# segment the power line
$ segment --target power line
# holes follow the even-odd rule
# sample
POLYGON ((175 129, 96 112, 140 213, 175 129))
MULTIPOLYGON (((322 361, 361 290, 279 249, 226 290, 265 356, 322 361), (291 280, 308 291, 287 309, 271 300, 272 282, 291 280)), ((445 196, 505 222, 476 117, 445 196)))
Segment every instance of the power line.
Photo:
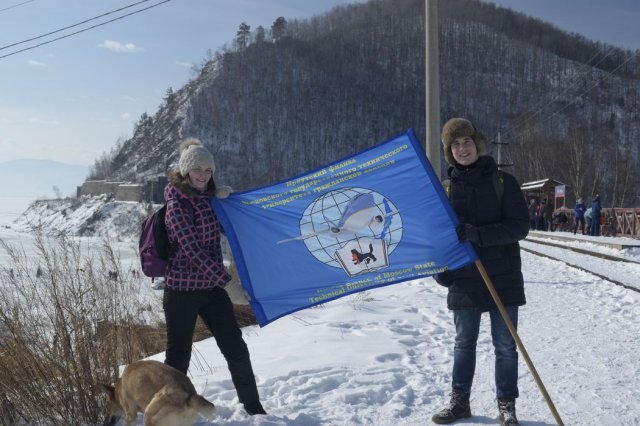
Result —
POLYGON ((86 23, 100 18, 135 6, 139 4, 144 3, 151 0, 143 0, 136 3, 96 16, 75 24, 67 26, 57 30, 44 34, 28 39, 7 45, 0 47, 0 50, 2 50, 18 45, 22 44, 45 37, 65 30, 79 26, 86 23))
MULTIPOLYGON (((539 107, 533 112, 528 114, 520 119, 521 120, 516 119, 514 124, 503 133, 506 135, 515 131, 519 128, 523 127, 534 119, 539 115, 542 114, 542 111, 549 107, 562 96, 557 93, 551 100, 539 107)), ((598 62, 593 65, 589 65, 591 61, 595 59, 607 46, 605 45, 598 50, 585 64, 590 69, 597 67, 601 63, 610 55, 614 52, 615 47, 611 46, 608 53, 601 58, 598 62)), ((567 89, 575 86, 576 90, 583 76, 577 75, 569 80, 566 85, 567 89)), ((584 73, 588 75, 588 72, 584 73)))
POLYGON ((11 6, 5 7, 7 8, 0 9, 0 13, 1 12, 17 7, 18 7, 25 4, 35 1, 36 0, 28 0, 11 6))
MULTIPOLYGON (((112 19, 65 35, 28 47, 16 51, 0 56, 1 59, 32 49, 61 40, 86 31, 108 24, 132 15, 137 14, 173 0, 165 0, 147 7, 112 19)), ((83 22, 85 23, 98 18, 97 16, 83 22)), ((43 37, 47 35, 43 35, 30 39, 33 40, 43 37)), ((67 27, 67 29, 80 25, 80 23, 67 27)), ((64 28, 50 33, 48 35, 62 31, 64 28)), ((112 11, 100 16, 104 16, 116 12, 112 11)), ((30 40, 25 41, 13 44, 12 46, 26 42, 30 40)), ((151 0, 143 0, 137 3, 138 4, 151 0)), ((122 10, 134 5, 135 4, 119 9, 122 10)), ((0 50, 1 50, 10 46, 1 47, 0 50)))
MULTIPOLYGON (((569 107, 577 103, 579 98, 585 95, 601 83, 596 82, 578 95, 575 100, 568 103, 562 107, 548 114, 547 117, 542 119, 541 124, 550 120, 555 116, 569 107)), ((640 54, 640 50, 636 50, 636 52, 630 56, 614 69, 609 72, 605 71, 605 78, 615 76, 615 72, 622 68, 626 64, 640 54)), ((523 127, 527 122, 539 115, 544 107, 542 107, 531 116, 526 118, 523 122, 507 129, 503 134, 513 134, 519 127, 523 127)), ((558 97, 557 95, 552 101, 547 104, 548 106, 555 101, 558 97)))

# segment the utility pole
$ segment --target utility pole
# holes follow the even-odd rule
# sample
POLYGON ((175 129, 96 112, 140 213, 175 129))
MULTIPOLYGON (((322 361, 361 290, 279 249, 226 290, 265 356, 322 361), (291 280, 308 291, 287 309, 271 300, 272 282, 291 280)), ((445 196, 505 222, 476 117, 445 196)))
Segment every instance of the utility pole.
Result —
POLYGON ((505 143, 501 142, 501 129, 499 129, 498 132, 497 138, 497 142, 494 142, 494 144, 498 145, 498 152, 497 165, 499 170, 502 170, 503 167, 508 166, 513 166, 513 163, 503 163, 502 160, 502 146, 504 145, 508 145, 508 143, 505 143))
POLYGON ((498 169, 501 170, 502 166, 502 153, 501 134, 501 128, 500 130, 499 128, 497 137, 498 153, 498 169))
POLYGON ((426 136, 425 148, 426 154, 437 176, 440 178, 441 173, 440 156, 440 113, 439 90, 439 58, 438 39, 439 35, 438 26, 437 0, 425 0, 425 138, 426 136))

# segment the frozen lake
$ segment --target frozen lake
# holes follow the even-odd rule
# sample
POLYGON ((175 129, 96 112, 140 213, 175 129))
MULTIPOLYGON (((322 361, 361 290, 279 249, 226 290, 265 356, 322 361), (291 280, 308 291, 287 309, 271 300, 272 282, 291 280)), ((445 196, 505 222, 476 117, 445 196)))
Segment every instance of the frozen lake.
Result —
POLYGON ((35 200, 30 198, 2 197, 0 197, 0 227, 4 228, 5 225, 10 225, 12 221, 16 219, 21 213, 25 211, 31 202, 35 200))
MULTIPOLYGON (((34 199, 30 198, 0 197, 0 239, 12 246, 23 248, 28 257, 32 258, 36 255, 35 242, 35 238, 33 234, 18 231, 13 228, 12 223, 16 219, 25 211, 34 199)), ((137 254, 137 242, 110 242, 110 244, 116 252, 122 263, 123 270, 139 269, 137 254)), ((103 240, 99 238, 85 237, 75 237, 74 239, 90 250, 98 249, 103 245, 103 240)), ((4 267, 8 267, 9 260, 6 251, 0 248, 0 266, 4 267)))

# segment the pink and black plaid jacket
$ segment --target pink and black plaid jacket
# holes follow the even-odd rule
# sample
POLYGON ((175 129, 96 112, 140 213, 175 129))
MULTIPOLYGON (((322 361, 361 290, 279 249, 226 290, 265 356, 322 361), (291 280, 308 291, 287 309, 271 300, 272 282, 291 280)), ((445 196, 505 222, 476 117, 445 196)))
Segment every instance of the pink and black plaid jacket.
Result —
POLYGON ((167 202, 167 208, 165 221, 169 238, 176 246, 177 250, 169 260, 165 276, 166 288, 179 291, 188 291, 208 289, 218 286, 223 287, 230 281, 231 277, 224 268, 220 242, 221 225, 210 206, 209 195, 188 195, 182 190, 170 183, 164 190, 164 197, 167 202), (192 204, 190 209, 187 203, 192 204))

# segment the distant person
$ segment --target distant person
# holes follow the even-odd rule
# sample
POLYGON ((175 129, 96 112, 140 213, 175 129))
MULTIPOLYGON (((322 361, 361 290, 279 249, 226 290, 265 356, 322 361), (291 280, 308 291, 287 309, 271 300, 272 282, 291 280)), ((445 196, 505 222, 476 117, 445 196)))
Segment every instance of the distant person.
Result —
POLYGON ((169 260, 166 271, 163 304, 166 322, 167 340, 165 363, 186 374, 189 367, 192 349, 192 340, 197 318, 199 315, 211 332, 227 363, 239 400, 249 415, 266 414, 260 402, 257 387, 248 349, 236 320, 231 300, 224 288, 232 278, 224 267, 220 243, 221 237, 221 225, 210 205, 210 197, 215 196, 223 198, 229 195, 230 187, 217 188, 213 178, 214 162, 212 154, 196 139, 190 138, 183 141, 180 146, 179 170, 170 173, 169 182, 164 191, 167 207, 165 219, 169 238, 176 246, 175 254, 169 260))
POLYGON ((544 224, 544 220, 542 214, 542 210, 544 206, 545 202, 545 200, 543 200, 538 203, 537 202, 536 211, 536 230, 543 230, 545 229, 544 224))
POLYGON ((568 222, 568 216, 567 216, 565 207, 563 206, 554 213, 553 218, 553 222, 555 227, 561 231, 564 229, 565 224, 569 223, 568 222))
POLYGON ((528 208, 529 219, 530 225, 530 230, 535 230, 537 226, 537 220, 538 204, 536 199, 532 198, 530 201, 528 208))
POLYGON ((553 204, 547 199, 544 200, 544 205, 542 208, 542 214, 544 221, 545 226, 545 230, 550 232, 554 231, 553 216, 553 210, 554 212, 553 204))
MULTIPOLYGON (((459 240, 471 243, 489 275, 500 298, 513 324, 517 327, 519 306, 526 304, 521 263, 519 241, 527 236, 529 229, 529 219, 526 201, 515 178, 506 172, 501 172, 503 189, 502 199, 498 202, 494 180, 498 170, 494 159, 487 155, 484 138, 467 119, 453 118, 444 125, 442 132, 445 159, 450 165, 448 172, 450 179, 450 197, 453 209, 461 222, 456 229, 459 240)), ((495 384, 498 409, 501 423, 507 425, 518 425, 515 404, 518 395, 518 354, 516 344, 474 263, 456 270, 444 272, 434 277, 438 283, 448 288, 447 305, 452 310, 456 333, 454 349, 450 401, 447 407, 432 416, 432 422, 439 424, 448 424, 462 418, 471 417, 470 396, 476 366, 476 349, 483 312, 489 314, 495 357, 495 384)))
POLYGON ((615 237, 616 233, 616 222, 615 215, 612 211, 608 214, 603 214, 604 223, 602 227, 602 235, 605 236, 615 237))
POLYGON ((581 198, 579 198, 576 202, 574 209, 575 217, 574 236, 577 232, 578 227, 579 225, 583 236, 585 233, 585 217, 586 207, 581 198))
POLYGON ((600 223, 601 209, 600 196, 596 195, 593 201, 591 206, 592 214, 591 227, 591 231, 590 235, 595 236, 600 236, 600 223))
POLYGON ((585 217, 585 224, 588 236, 589 235, 591 234, 592 210, 592 208, 590 207, 589 206, 585 212, 584 219, 585 217))

